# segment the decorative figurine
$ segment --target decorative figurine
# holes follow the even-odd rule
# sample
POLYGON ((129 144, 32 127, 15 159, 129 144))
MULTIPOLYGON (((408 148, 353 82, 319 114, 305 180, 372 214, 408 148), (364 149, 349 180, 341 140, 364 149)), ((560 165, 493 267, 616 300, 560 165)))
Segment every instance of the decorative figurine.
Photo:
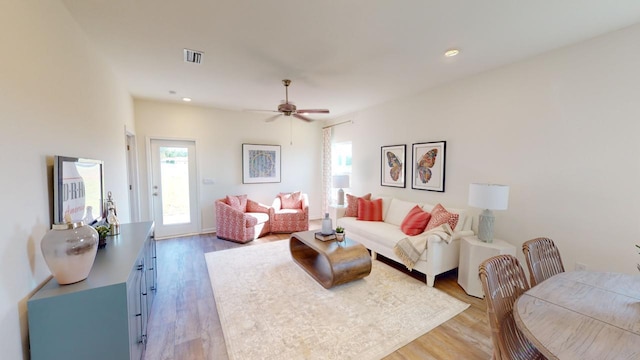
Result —
POLYGON ((109 235, 113 236, 119 234, 120 226, 119 222, 117 218, 117 212, 115 204, 113 200, 111 191, 109 191, 107 201, 107 214, 106 221, 109 226, 109 235))

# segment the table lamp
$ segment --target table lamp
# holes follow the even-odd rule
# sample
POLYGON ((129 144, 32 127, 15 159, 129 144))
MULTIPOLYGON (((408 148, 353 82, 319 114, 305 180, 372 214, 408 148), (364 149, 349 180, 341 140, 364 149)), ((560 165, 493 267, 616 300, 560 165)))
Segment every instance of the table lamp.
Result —
POLYGON ((344 193, 343 188, 348 188, 350 187, 349 180, 349 175, 334 175, 332 179, 333 184, 333 188, 339 188, 338 193, 337 205, 344 205, 344 193))
POLYGON ((509 185, 490 184, 472 183, 469 188, 469 195, 468 204, 473 207, 485 209, 479 216, 478 238, 483 241, 490 243, 493 241, 493 234, 494 216, 491 210, 506 210, 508 205, 509 191, 509 185))

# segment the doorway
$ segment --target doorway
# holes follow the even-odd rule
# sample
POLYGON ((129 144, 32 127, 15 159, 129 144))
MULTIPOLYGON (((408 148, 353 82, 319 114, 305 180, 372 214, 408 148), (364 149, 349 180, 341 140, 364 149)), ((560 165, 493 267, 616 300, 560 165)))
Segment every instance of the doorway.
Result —
POLYGON ((197 194, 196 153, 195 141, 152 139, 150 144, 152 169, 151 174, 151 197, 153 218, 155 222, 155 234, 157 238, 164 238, 198 233, 199 227, 197 194))
POLYGON ((139 222, 140 220, 139 191, 138 182, 138 170, 137 172, 138 165, 137 161, 136 140, 135 135, 125 130, 126 154, 127 175, 128 183, 128 197, 130 213, 130 222, 139 222))

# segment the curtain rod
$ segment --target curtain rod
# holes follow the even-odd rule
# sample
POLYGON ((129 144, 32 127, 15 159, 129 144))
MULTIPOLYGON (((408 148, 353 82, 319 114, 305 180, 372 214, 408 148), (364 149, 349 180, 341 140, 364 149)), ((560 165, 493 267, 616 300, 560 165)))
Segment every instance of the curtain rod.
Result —
POLYGON ((344 124, 349 123, 353 123, 353 120, 348 120, 346 121, 345 121, 338 123, 326 126, 321 129, 324 129, 329 128, 344 124))

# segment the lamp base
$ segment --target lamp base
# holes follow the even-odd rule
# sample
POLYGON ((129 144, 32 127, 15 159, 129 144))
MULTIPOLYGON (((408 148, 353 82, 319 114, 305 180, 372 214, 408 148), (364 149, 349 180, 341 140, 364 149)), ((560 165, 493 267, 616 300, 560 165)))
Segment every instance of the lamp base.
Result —
POLYGON ((488 243, 493 243, 493 232, 494 222, 495 218, 491 210, 485 209, 479 216, 478 239, 488 243))
POLYGON ((338 191, 338 194, 337 205, 344 205, 344 192, 342 188, 341 187, 338 191))

